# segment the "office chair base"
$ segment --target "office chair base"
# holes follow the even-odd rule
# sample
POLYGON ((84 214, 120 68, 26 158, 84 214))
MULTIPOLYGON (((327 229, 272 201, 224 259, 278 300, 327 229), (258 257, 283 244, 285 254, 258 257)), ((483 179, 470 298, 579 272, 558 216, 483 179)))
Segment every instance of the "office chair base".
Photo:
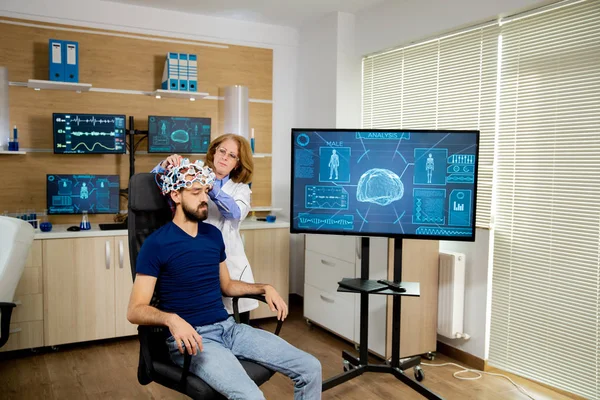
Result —
POLYGON ((385 373, 390 373, 405 384, 413 389, 429 400, 442 400, 442 398, 430 391, 424 386, 418 382, 411 379, 405 374, 404 370, 414 367, 418 367, 420 363, 420 357, 412 357, 401 363, 398 361, 397 366, 393 365, 397 363, 393 362, 391 364, 371 364, 361 365, 359 359, 346 351, 342 351, 342 358, 352 366, 347 371, 341 374, 324 381, 322 385, 322 391, 325 391, 361 375, 366 372, 385 373))

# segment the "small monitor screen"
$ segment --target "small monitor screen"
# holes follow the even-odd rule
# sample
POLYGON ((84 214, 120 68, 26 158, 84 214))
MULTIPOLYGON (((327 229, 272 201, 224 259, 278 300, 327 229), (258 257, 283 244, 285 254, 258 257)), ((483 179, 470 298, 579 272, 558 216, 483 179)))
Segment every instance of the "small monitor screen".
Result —
POLYGON ((163 116, 149 116, 148 123, 148 153, 166 153, 203 154, 207 153, 208 147, 210 142, 211 128, 211 118, 205 118, 183 117, 163 116))
POLYGON ((126 139, 125 115, 91 114, 77 114, 53 113, 53 120, 54 144, 54 153, 59 154, 124 154, 126 139))
POLYGON ((115 214, 119 212, 119 175, 63 175, 49 174, 47 177, 47 208, 49 214, 79 214, 86 210, 89 214, 115 214))
POLYGON ((292 129, 292 141, 291 232, 296 233, 314 233, 396 237, 422 239, 474 241, 475 235, 476 179, 477 175, 479 131, 355 130, 311 130, 292 129))

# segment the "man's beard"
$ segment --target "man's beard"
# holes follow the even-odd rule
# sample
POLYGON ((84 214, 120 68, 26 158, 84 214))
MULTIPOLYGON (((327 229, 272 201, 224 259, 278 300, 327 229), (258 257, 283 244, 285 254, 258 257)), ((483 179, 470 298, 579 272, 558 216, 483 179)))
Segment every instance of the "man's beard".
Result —
POLYGON ((203 221, 207 219, 208 211, 208 206, 207 202, 202 202, 196 210, 186 205, 186 203, 182 202, 182 209, 187 220, 197 222, 203 221))

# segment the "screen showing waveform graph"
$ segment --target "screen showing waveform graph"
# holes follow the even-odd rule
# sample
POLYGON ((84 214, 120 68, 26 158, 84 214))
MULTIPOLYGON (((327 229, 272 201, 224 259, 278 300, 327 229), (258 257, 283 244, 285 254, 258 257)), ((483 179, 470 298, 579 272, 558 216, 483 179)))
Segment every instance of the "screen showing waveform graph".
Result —
POLYGON ((49 214, 81 214, 84 210, 91 214, 115 214, 119 212, 119 175, 69 175, 47 174, 47 208, 49 214))
POLYGON ((475 236, 476 179, 477 175, 479 131, 402 130, 292 129, 292 142, 291 233, 314 233, 425 239, 474 241, 475 236))
POLYGON ((211 128, 211 118, 163 116, 149 116, 148 121, 148 153, 165 153, 206 154, 210 142, 211 128))
POLYGON ((126 129, 125 125, 126 115, 98 114, 85 114, 53 113, 54 151, 55 154, 124 154, 126 147, 126 129))

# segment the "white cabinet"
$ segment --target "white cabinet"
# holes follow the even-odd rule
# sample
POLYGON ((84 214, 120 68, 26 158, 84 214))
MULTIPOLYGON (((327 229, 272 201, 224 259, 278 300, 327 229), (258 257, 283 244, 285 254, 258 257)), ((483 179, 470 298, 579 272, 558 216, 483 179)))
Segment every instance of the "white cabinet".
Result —
MULTIPOLYGON (((309 320, 357 344, 360 337, 360 295, 352 293, 337 293, 338 283, 343 278, 360 277, 361 265, 361 238, 353 236, 315 235, 306 235, 305 260, 304 316, 309 320)), ((369 300, 369 350, 384 357, 385 353, 387 303, 386 296, 370 295, 369 300)), ((370 238, 370 279, 387 278, 388 258, 388 238, 370 238)))

